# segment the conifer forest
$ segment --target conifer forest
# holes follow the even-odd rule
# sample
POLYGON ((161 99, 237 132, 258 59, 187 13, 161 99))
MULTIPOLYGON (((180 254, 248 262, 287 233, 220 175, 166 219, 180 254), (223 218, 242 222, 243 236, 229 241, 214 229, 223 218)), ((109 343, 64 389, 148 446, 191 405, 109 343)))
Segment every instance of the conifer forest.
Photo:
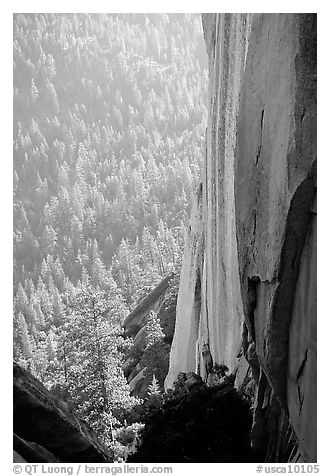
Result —
MULTIPOLYGON (((303 472, 318 472, 317 371, 317 14, 305 13, 13 13, 13 460, 20 473, 20 463, 104 463, 105 472, 140 472, 140 463, 257 463, 257 472, 268 468, 258 463, 291 463, 303 472)), ((162 472, 172 473, 173 466, 154 466, 162 472)), ((67 467, 49 467, 55 473, 67 467)))
POLYGON ((124 320, 166 276, 173 276, 174 283, 169 301, 174 303, 193 197, 201 178, 201 167, 205 151, 206 108, 208 79, 207 60, 200 14, 52 14, 15 14, 13 19, 14 139, 14 200, 14 361, 38 379, 52 394, 66 403, 70 409, 94 431, 100 443, 119 459, 134 451, 135 437, 144 425, 145 415, 152 408, 157 408, 164 397, 163 383, 168 369, 169 343, 156 311, 150 313, 143 340, 141 361, 148 374, 148 388, 144 395, 132 395, 123 367, 128 353, 132 353, 133 339, 122 331, 124 320))

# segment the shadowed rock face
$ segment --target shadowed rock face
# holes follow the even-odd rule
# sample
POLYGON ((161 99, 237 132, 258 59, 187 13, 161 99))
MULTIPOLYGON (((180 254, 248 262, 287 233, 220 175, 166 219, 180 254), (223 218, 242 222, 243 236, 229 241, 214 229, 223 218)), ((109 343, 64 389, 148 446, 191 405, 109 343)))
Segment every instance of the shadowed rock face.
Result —
MULTIPOLYGON (((138 397, 145 398, 147 390, 152 378, 152 372, 144 365, 142 365, 143 355, 145 351, 148 321, 150 316, 151 311, 155 312, 159 318, 159 322, 164 333, 164 344, 168 358, 174 332, 176 303, 178 283, 178 276, 174 273, 169 273, 152 291, 146 295, 136 307, 128 316, 123 325, 126 335, 133 338, 133 346, 126 356, 123 368, 124 374, 129 382, 131 394, 138 397)), ((166 364, 164 370, 157 376, 159 384, 162 388, 167 371, 166 364)))
POLYGON ((66 405, 53 397, 50 393, 36 378, 16 364, 14 364, 14 422, 13 420, 15 461, 21 458, 26 461, 35 463, 40 462, 109 462, 110 460, 90 430, 70 412, 66 405))
POLYGON ((160 302, 168 288, 175 273, 171 273, 170 275, 166 277, 147 295, 127 317, 124 322, 123 326, 125 330, 125 335, 130 337, 134 337, 139 331, 147 322, 150 311, 154 309, 160 302))
POLYGON ((208 344, 214 363, 225 363, 231 371, 238 369, 239 379, 243 380, 242 373, 251 371, 257 384, 252 442, 257 455, 269 461, 316 461, 316 145, 316 14, 205 14, 203 18, 204 33, 209 59, 209 113, 207 133, 207 151, 204 172, 200 217, 193 216, 194 228, 197 232, 186 249, 179 291, 176 325, 167 384, 171 386, 180 371, 193 370, 205 377, 205 364, 202 353, 203 345, 208 344), (195 286, 198 279, 201 284, 200 294, 196 297, 195 286), (180 332, 183 321, 190 324, 184 333, 180 332), (202 244, 196 253, 196 243, 202 244))

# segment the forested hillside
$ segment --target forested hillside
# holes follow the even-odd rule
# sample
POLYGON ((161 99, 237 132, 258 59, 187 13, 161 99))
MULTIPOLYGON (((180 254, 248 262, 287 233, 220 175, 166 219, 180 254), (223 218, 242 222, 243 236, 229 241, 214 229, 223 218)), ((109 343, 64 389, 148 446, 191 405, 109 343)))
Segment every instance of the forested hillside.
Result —
POLYGON ((139 301, 165 276, 180 269, 185 231, 192 196, 200 176, 200 166, 204 150, 206 115, 207 68, 200 14, 16 14, 14 21, 14 359, 27 368, 47 386, 67 400, 97 431, 101 430, 105 443, 113 438, 112 432, 125 422, 139 420, 131 411, 139 402, 131 397, 121 368, 123 357, 131 342, 122 338, 122 321, 139 301))

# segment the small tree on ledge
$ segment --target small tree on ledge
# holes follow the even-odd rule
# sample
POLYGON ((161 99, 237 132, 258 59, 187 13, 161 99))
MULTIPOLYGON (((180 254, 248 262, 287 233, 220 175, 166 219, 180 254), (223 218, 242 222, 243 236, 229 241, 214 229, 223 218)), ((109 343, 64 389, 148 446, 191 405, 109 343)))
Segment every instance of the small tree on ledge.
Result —
POLYGON ((157 379, 153 373, 153 377, 150 384, 149 384, 147 393, 148 397, 147 401, 149 406, 152 407, 157 408, 161 406, 162 402, 162 393, 158 382, 157 379))

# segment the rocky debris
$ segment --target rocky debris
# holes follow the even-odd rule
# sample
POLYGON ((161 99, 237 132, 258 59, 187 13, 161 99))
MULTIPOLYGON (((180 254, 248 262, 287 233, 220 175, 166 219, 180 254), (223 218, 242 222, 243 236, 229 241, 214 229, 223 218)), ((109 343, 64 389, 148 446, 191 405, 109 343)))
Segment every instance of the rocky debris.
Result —
POLYGON ((188 392, 200 387, 201 386, 205 384, 200 376, 193 372, 188 372, 186 378, 185 382, 185 386, 188 391, 188 392))
POLYGON ((14 451, 24 460, 31 463, 44 462, 109 462, 110 458, 84 423, 77 418, 69 409, 65 403, 55 398, 51 394, 35 377, 14 362, 13 400, 14 417, 13 421, 14 437, 14 451))
MULTIPOLYGON (((173 387, 175 395, 182 395, 190 392, 201 387, 206 385, 202 378, 194 372, 190 372, 186 373, 184 372, 180 372, 177 379, 174 383, 173 387)), ((168 389, 168 394, 172 394, 172 389, 168 389)))
POLYGON ((232 373, 236 372, 242 385, 250 372, 257 385, 252 442, 261 459, 316 462, 316 148, 316 14, 250 14, 203 14, 204 35, 209 58, 209 109, 205 171, 201 190, 193 205, 191 228, 186 244, 179 291, 176 324, 170 359, 170 367, 166 382, 170 388, 180 372, 194 371, 207 381, 209 364, 203 358, 206 343, 213 362, 224 362, 232 373))
POLYGON ((208 375, 206 383, 209 387, 216 386, 220 385, 222 383, 223 379, 220 378, 219 375, 213 372, 212 372, 208 375))

